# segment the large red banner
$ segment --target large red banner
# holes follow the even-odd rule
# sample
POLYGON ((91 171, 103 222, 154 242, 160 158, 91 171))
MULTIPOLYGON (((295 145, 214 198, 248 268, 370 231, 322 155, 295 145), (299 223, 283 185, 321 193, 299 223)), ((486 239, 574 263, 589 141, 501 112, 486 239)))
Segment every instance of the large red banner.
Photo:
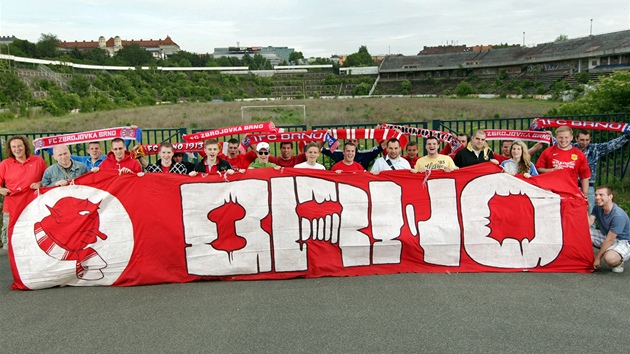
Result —
POLYGON ((69 186, 43 189, 39 196, 25 190, 19 210, 12 211, 9 255, 16 289, 36 289, 68 285, 80 286, 101 285, 125 286, 203 280, 285 279, 299 277, 346 276, 411 272, 587 272, 592 270, 593 256, 586 215, 586 203, 569 174, 559 171, 526 180, 501 172, 500 167, 487 163, 448 173, 433 171, 425 182, 425 174, 412 174, 407 171, 388 171, 375 176, 368 173, 338 174, 328 171, 255 169, 242 174, 185 176, 167 174, 123 175, 108 171, 86 174, 69 186))

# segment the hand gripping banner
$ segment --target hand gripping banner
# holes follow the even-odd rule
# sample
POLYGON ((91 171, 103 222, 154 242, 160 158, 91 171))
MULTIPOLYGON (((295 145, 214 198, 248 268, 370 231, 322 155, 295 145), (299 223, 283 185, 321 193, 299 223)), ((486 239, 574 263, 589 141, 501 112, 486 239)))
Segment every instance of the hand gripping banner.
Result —
POLYGON ((562 170, 525 180, 502 172, 500 167, 486 163, 451 172, 433 171, 423 186, 424 174, 412 174, 407 171, 386 171, 376 176, 367 173, 339 174, 329 171, 254 169, 242 174, 185 176, 164 174, 122 175, 106 170, 87 174, 75 180, 75 185, 42 189, 39 196, 23 191, 14 196, 17 200, 11 214, 9 249, 14 289, 39 289, 57 286, 86 286, 103 285, 126 286, 206 280, 288 279, 298 277, 351 276, 413 272, 592 272, 593 254, 586 214, 587 205, 570 174, 562 170))

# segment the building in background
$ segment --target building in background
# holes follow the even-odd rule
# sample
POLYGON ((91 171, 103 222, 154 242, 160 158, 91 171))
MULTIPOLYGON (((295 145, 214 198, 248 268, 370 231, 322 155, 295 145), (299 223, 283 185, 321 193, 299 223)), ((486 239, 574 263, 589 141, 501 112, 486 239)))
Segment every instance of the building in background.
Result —
POLYGON ((0 45, 6 45, 10 44, 14 41, 18 39, 14 35, 12 36, 0 36, 0 45))
POLYGON ((161 39, 155 40, 151 39, 147 40, 142 39, 138 40, 123 40, 120 36, 110 37, 107 41, 104 36, 99 37, 99 41, 73 41, 59 41, 59 50, 62 52, 68 52, 76 48, 81 51, 88 51, 97 48, 107 51, 111 57, 112 56, 125 46, 132 44, 136 44, 140 47, 152 53, 156 59, 164 59, 171 55, 180 51, 180 47, 167 35, 165 39, 161 39))
POLYGON ((255 46, 251 47, 231 46, 233 47, 221 48, 214 48, 213 56, 214 58, 227 57, 237 57, 240 61, 245 54, 252 56, 252 57, 257 54, 262 55, 265 59, 269 60, 272 66, 278 65, 284 62, 289 62, 290 55, 295 51, 294 48, 269 46, 265 47, 255 46))

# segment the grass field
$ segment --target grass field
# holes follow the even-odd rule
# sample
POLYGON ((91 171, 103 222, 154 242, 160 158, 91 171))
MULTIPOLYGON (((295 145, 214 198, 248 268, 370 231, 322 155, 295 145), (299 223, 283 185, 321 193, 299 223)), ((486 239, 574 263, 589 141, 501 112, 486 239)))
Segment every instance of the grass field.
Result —
MULTIPOLYGON (((541 116, 560 103, 555 102, 527 99, 466 99, 444 98, 363 98, 359 99, 318 99, 246 102, 187 103, 76 114, 60 117, 23 118, 5 121, 1 124, 0 133, 13 133, 67 131, 85 131, 109 127, 133 124, 145 129, 156 128, 178 128, 201 129, 237 125, 241 123, 241 106, 281 105, 306 105, 306 124, 351 124, 424 121, 436 119, 449 120, 466 120, 497 117, 508 118, 541 116)), ((247 111, 246 121, 257 113, 261 119, 269 118, 277 124, 302 124, 302 112, 300 108, 278 113, 287 120, 275 121, 279 110, 267 110, 247 111)))

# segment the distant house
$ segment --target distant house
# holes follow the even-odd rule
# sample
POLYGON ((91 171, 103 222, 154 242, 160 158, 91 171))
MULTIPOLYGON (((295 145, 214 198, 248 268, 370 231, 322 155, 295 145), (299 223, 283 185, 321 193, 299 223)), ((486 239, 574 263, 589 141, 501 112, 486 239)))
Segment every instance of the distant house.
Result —
POLYGON ((152 53, 156 59, 164 59, 171 55, 180 51, 180 47, 167 35, 165 39, 161 39, 155 40, 151 39, 147 40, 142 39, 138 40, 122 40, 120 36, 110 37, 107 41, 104 36, 99 37, 99 41, 59 41, 59 50, 62 52, 68 52, 76 48, 81 51, 88 51, 97 48, 107 51, 112 56, 125 46, 132 44, 136 44, 140 47, 152 53))

